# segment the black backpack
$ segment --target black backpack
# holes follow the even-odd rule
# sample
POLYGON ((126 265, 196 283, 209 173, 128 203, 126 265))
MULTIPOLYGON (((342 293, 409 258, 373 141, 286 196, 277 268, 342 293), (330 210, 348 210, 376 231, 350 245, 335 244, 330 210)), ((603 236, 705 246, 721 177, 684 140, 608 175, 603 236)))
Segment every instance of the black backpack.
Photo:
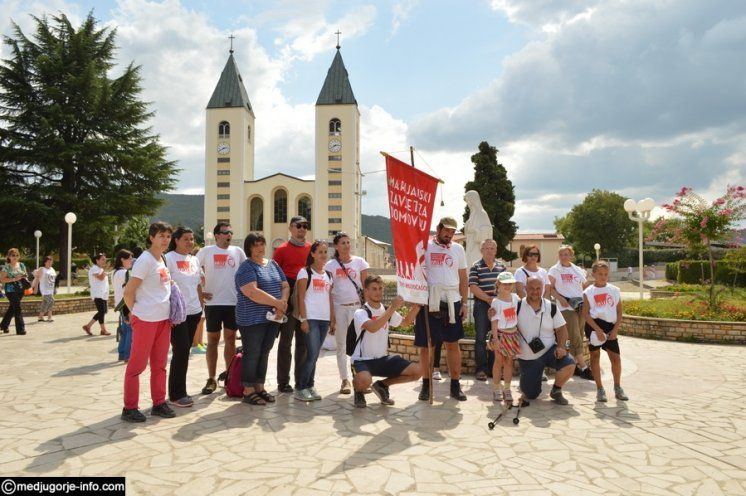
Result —
MULTIPOLYGON (((361 329, 360 335, 358 337, 355 328, 355 323, 354 317, 347 329, 346 344, 346 353, 349 357, 353 355, 358 345, 361 341, 365 332, 365 329, 361 329)), ((366 312, 370 320, 372 317, 372 313, 368 306, 364 304, 363 308, 366 312)))

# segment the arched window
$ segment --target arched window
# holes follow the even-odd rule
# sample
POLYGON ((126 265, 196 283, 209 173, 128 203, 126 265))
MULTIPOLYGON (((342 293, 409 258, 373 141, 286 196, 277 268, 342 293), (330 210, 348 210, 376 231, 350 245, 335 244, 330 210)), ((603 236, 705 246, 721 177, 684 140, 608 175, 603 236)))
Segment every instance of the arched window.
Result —
POLYGON ((312 202, 310 196, 302 196, 298 201, 298 215, 305 217, 310 225, 312 221, 312 202))
POLYGON ((248 126, 247 131, 247 138, 248 142, 251 142, 251 135, 252 129, 251 131, 251 126, 248 126))
POLYGON ((336 134, 334 135, 341 133, 341 122, 338 118, 334 118, 329 121, 329 133, 332 134, 336 134))
POLYGON ((254 197, 250 203, 250 220, 249 231, 263 231, 263 199, 260 197, 254 197))
POLYGON ((230 137, 230 124, 226 121, 221 121, 218 126, 218 137, 221 139, 225 139, 230 137))
POLYGON ((287 223, 287 192, 283 189, 278 189, 274 194, 274 223, 287 223))

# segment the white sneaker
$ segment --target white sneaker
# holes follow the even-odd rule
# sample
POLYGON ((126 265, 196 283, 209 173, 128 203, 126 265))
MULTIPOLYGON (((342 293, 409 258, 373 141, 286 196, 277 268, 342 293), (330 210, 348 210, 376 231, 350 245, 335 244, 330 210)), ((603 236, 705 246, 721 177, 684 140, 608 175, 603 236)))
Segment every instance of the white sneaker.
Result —
POLYGON ((303 389, 301 390, 296 390, 293 395, 296 400, 308 402, 314 401, 314 397, 310 393, 309 389, 303 389))
POLYGON ((503 398, 503 394, 502 390, 496 389, 494 390, 493 391, 493 401, 497 403, 502 402, 503 398))
POLYGON ((433 373, 433 380, 442 380, 442 378, 441 374, 439 370, 435 370, 433 373))

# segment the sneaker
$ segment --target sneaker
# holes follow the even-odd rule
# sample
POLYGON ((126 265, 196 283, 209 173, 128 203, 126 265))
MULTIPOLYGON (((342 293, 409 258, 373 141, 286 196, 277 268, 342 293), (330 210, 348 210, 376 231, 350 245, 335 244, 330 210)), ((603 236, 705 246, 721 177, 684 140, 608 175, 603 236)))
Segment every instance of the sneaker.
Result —
POLYGON ((606 393, 604 389, 605 388, 601 388, 597 390, 597 397, 596 401, 599 402, 607 402, 608 400, 606 393))
POLYGON ((165 401, 159 405, 152 407, 151 416, 158 416, 164 418, 173 418, 177 415, 175 413, 165 401))
POLYGON ((137 409, 129 409, 123 408, 121 416, 121 420, 127 422, 133 423, 146 422, 146 416, 137 409))
POLYGON ((433 377, 432 375, 433 380, 442 380, 442 378, 441 374, 439 370, 435 370, 433 373, 433 377))
POLYGON ((204 395, 208 395, 214 393, 217 388, 217 383, 215 379, 209 378, 211 379, 208 379, 204 388, 202 389, 201 393, 204 395))
POLYGON ((340 394, 350 394, 351 392, 351 385, 349 381, 350 380, 344 379, 341 384, 340 390, 340 394))
POLYGON ((593 380, 593 374, 589 366, 587 368, 581 371, 579 375, 582 379, 589 380, 593 380))
POLYGON ((197 346, 195 346, 191 348, 191 353, 194 354, 204 354, 206 353, 206 349, 203 347, 197 346))
POLYGON ((294 391, 293 387, 288 384, 280 384, 278 387, 278 391, 281 393, 294 393, 294 391))
POLYGON ((310 387, 309 389, 308 387, 309 394, 311 395, 312 399, 316 401, 322 399, 322 396, 316 391, 314 387, 310 387))
POLYGON ((553 389, 550 393, 550 397, 557 403, 560 405, 567 405, 569 404, 568 400, 564 397, 561 389, 553 389))
POLYGON ((629 399, 621 386, 616 386, 614 387, 615 397, 617 400, 626 401, 629 399))
POLYGON ((480 371, 476 373, 475 379, 479 381, 486 381, 487 377, 487 375, 484 371, 480 371))
POLYGON ((297 400, 306 402, 310 402, 315 400, 315 398, 311 395, 310 388, 308 389, 295 390, 293 397, 297 400))
POLYGON ((513 398, 510 389, 506 389, 503 394, 504 401, 507 403, 513 403, 513 398))
POLYGON ((502 390, 496 389, 494 390, 493 391, 493 401, 497 403, 502 402, 503 398, 503 394, 502 390))
POLYGON ((372 386, 372 390, 375 395, 379 398, 382 404, 387 405, 394 405, 394 401, 390 399, 389 394, 389 388, 380 380, 375 382, 372 386))
POLYGON ((456 385, 458 386, 452 386, 451 388, 450 395, 451 397, 460 401, 466 401, 467 399, 466 395, 465 395, 461 389, 460 385, 456 385))
POLYGON ((364 408, 368 405, 367 404, 364 393, 359 392, 355 392, 354 395, 354 403, 355 407, 360 408, 364 408))
POLYGON ((186 396, 174 401, 171 402, 174 406, 179 407, 189 407, 193 406, 194 402, 192 398, 188 396, 186 396))

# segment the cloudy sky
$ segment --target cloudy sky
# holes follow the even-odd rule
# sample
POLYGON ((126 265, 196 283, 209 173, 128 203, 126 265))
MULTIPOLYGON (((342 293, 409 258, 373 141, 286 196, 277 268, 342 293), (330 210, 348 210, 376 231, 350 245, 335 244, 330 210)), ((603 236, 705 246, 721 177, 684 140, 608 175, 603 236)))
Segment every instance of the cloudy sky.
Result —
POLYGON ((682 186, 691 186, 711 199, 723 192, 726 184, 746 184, 746 2, 735 0, 627 0, 623 1, 565 0, 381 1, 133 0, 82 2, 58 0, 1 0, 0 32, 9 34, 11 19, 27 31, 32 24, 29 14, 64 12, 77 23, 90 11, 105 25, 117 28, 118 62, 141 64, 145 96, 157 113, 152 125, 182 169, 177 192, 202 193, 204 169, 204 110, 228 55, 228 35, 235 34, 235 55, 256 114, 256 177, 280 171, 308 178, 314 171, 313 107, 334 54, 335 31, 341 30, 342 53, 361 112, 361 169, 371 172, 364 179, 363 213, 388 215, 380 149, 408 160, 407 146, 417 148, 416 166, 444 179, 444 207, 437 207, 435 215, 463 213, 463 183, 474 176, 470 157, 483 139, 497 147, 517 192, 516 221, 523 232, 552 231, 554 217, 563 215, 593 188, 610 189, 637 199, 649 196, 663 204, 682 186))

